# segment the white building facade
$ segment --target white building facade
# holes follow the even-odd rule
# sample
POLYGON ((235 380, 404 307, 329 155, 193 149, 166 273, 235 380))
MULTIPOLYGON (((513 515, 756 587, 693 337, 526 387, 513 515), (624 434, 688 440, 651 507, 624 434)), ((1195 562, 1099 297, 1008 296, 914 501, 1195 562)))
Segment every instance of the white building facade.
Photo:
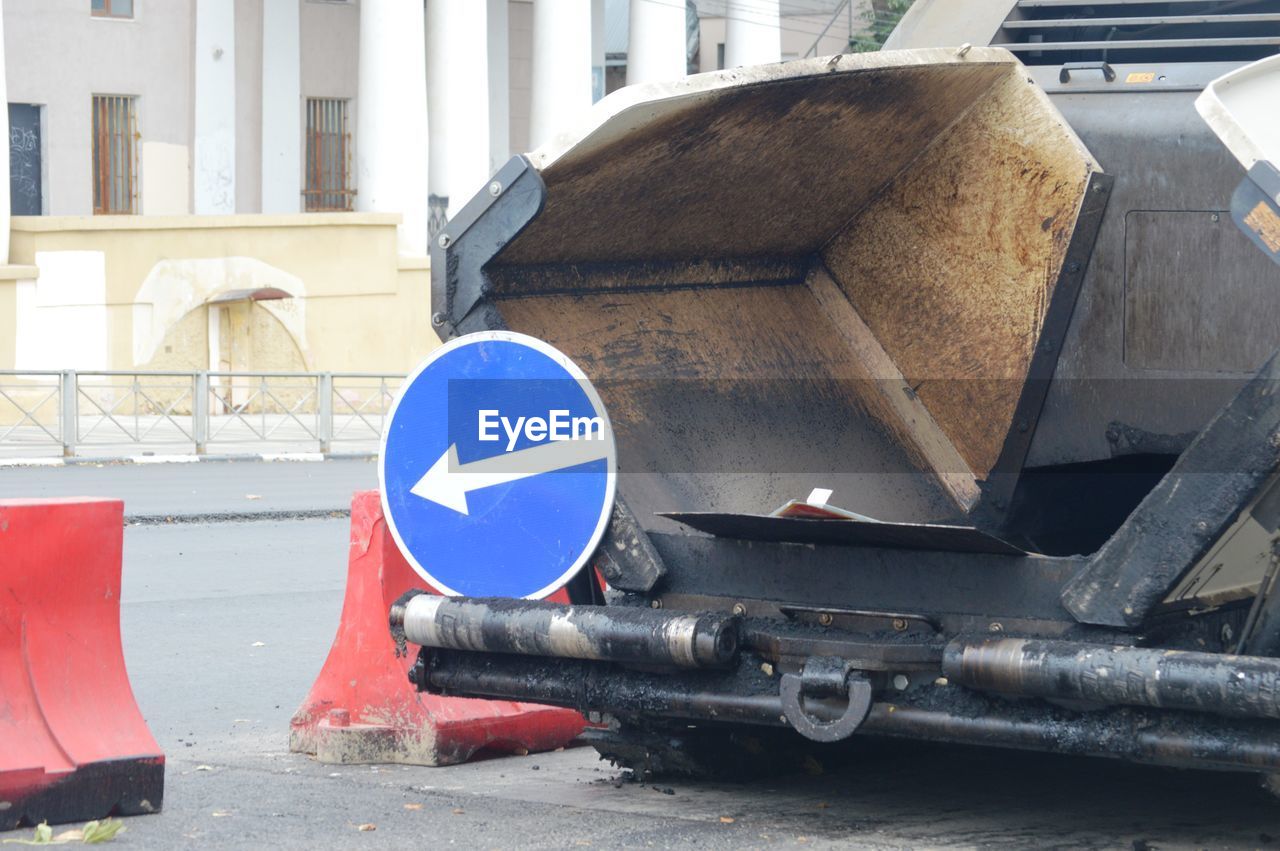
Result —
POLYGON ((402 213, 401 246, 405 254, 424 254, 429 196, 437 219, 458 209, 512 153, 536 148, 604 92, 627 82, 670 79, 688 72, 843 50, 862 21, 854 4, 820 0, 421 0, 3 0, 3 40, 11 154, 10 209, 14 215, 93 215, 280 214, 345 211, 402 213))

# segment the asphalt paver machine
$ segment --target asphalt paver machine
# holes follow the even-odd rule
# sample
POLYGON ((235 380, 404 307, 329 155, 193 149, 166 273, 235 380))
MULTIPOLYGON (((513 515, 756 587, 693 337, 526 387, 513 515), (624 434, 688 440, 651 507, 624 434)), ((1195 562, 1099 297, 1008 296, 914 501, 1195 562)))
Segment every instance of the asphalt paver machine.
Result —
POLYGON ((443 337, 504 328, 546 339, 580 364, 608 406, 618 447, 618 498, 609 532, 566 607, 542 601, 413 597, 392 608, 392 627, 422 648, 411 676, 424 691, 575 706, 593 719, 592 742, 615 761, 648 771, 693 772, 874 736, 1012 747, 1189 767, 1280 774, 1280 365, 1280 217, 1274 129, 1280 107, 1274 67, 1250 66, 1280 46, 1280 1, 920 0, 883 51, 728 70, 618 91, 544 148, 511 161, 441 233, 432 248, 434 322, 443 337))

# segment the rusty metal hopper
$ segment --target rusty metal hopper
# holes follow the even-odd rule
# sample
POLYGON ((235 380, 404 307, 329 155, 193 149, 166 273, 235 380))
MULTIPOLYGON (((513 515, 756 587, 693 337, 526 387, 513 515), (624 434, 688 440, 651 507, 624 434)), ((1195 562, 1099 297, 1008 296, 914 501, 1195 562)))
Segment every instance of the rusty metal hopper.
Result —
POLYGON ((670 84, 628 87, 597 104, 586 123, 507 167, 443 232, 433 250, 433 295, 437 324, 446 335, 500 326, 544 338, 573 357, 597 385, 612 417, 619 448, 620 492, 646 527, 662 526, 659 511, 766 512, 817 487, 834 489, 834 504, 881 519, 919 521, 972 516, 980 503, 999 511, 1023 462, 1108 191, 1098 165, 1016 59, 1002 50, 977 48, 856 54, 698 75, 670 84))

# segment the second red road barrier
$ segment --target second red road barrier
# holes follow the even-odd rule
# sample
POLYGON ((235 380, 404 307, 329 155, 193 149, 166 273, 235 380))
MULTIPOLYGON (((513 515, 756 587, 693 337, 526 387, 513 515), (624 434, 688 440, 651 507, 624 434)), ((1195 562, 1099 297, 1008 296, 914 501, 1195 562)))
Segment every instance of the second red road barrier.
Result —
POLYGON ((319 761, 329 763, 398 763, 444 766, 464 761, 478 751, 535 752, 564 746, 582 731, 585 721, 577 712, 533 704, 445 697, 418 693, 406 676, 416 654, 398 652, 389 630, 388 615, 392 603, 412 588, 429 590, 399 552, 383 518, 378 491, 355 493, 352 503, 348 580, 339 628, 327 659, 309 694, 291 720, 290 750, 315 755, 319 761))

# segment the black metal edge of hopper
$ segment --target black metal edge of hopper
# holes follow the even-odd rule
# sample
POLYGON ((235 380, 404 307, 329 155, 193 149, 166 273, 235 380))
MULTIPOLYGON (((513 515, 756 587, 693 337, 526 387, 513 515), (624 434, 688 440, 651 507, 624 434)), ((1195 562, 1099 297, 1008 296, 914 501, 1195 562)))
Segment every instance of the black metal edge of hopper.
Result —
POLYGON ((996 462, 980 486, 983 496, 972 515, 979 525, 999 525, 1009 507, 1031 445, 1089 265, 1114 183, 1114 177, 1096 170, 1089 178, 1072 233, 1046 313, 1039 340, 1028 369, 1010 427, 996 462))
POLYGON ((860 546, 1021 556, 1029 554, 1014 545, 979 529, 967 526, 870 521, 850 519, 816 519, 707 512, 662 512, 658 515, 666 517, 689 527, 715 536, 766 542, 860 546))
POLYGON ((824 608, 854 602, 860 611, 909 612, 935 617, 976 617, 984 627, 992 622, 1029 621, 1072 623, 1060 600, 1063 586, 1085 562, 1078 557, 1019 556, 877 547, 809 546, 680 533, 654 532, 649 536, 665 563, 689 568, 669 572, 660 591, 663 597, 706 597, 722 599, 730 588, 735 600, 783 600, 785 605, 824 608))

